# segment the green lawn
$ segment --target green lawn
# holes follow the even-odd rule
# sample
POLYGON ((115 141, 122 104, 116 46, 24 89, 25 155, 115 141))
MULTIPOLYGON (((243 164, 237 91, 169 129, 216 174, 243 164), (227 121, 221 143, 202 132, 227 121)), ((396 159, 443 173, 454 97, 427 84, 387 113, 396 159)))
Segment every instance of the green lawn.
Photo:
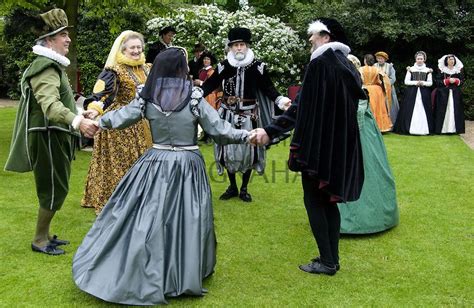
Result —
MULTIPOLYGON (((400 225, 390 231, 370 236, 343 237, 341 241, 341 270, 334 277, 305 274, 296 265, 306 262, 317 254, 302 202, 302 191, 299 177, 284 170, 288 144, 282 144, 270 150, 266 177, 253 177, 249 190, 254 198, 254 203, 246 204, 237 200, 219 201, 218 197, 227 185, 213 170, 211 146, 203 146, 212 183, 216 230, 218 238, 218 261, 215 274, 204 283, 210 292, 202 298, 188 297, 169 300, 173 306, 384 306, 474 306, 474 151, 469 149, 458 136, 441 136, 415 137, 390 134, 384 136, 396 182, 400 213, 400 225)), ((32 173, 20 174, 0 171, 0 234, 2 241, 0 252, 0 306, 112 306, 77 289, 71 277, 71 261, 75 251, 95 219, 93 210, 79 207, 91 153, 79 152, 73 166, 70 193, 63 207, 53 222, 53 232, 72 241, 65 256, 53 257, 31 252, 30 243, 34 232, 37 207, 32 173)), ((0 162, 2 169, 7 156, 16 108, 0 108, 0 162)))

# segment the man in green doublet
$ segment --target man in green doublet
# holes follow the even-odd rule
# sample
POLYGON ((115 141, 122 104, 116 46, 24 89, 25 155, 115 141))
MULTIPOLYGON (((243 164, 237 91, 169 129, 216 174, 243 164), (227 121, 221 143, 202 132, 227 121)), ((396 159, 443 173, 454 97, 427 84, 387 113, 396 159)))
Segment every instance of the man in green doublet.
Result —
POLYGON ((42 14, 34 21, 39 34, 32 52, 37 56, 23 74, 21 81, 21 89, 22 93, 14 127, 9 156, 5 166, 5 170, 17 172, 24 172, 33 171, 40 208, 39 209, 35 236, 31 245, 33 251, 54 255, 64 254, 64 250, 56 248, 60 245, 65 245, 69 242, 50 235, 49 231, 51 222, 54 215, 61 207, 67 195, 71 164, 80 132, 87 136, 92 136, 98 128, 95 122, 87 118, 88 114, 79 115, 75 105, 73 93, 66 74, 65 69, 70 63, 69 59, 65 57, 69 50, 70 39, 68 33, 68 21, 65 12, 60 9, 54 9, 42 14))

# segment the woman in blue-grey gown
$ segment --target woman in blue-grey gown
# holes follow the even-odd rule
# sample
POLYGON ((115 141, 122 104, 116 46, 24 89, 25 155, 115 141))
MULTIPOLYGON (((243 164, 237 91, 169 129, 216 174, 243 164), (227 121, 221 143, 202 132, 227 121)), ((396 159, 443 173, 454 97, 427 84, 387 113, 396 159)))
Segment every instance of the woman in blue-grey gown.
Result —
POLYGON ((210 188, 203 158, 197 146, 197 128, 198 122, 217 144, 246 143, 249 133, 244 130, 233 129, 229 123, 220 119, 217 113, 202 97, 202 90, 193 87, 188 75, 187 56, 184 49, 173 47, 165 50, 157 56, 144 88, 139 97, 121 109, 107 113, 101 119, 99 124, 102 129, 121 129, 133 124, 145 117, 150 122, 154 146, 142 156, 122 179, 75 254, 73 262, 73 278, 78 287, 84 291, 109 302, 134 305, 149 305, 166 303, 166 297, 175 297, 182 294, 193 295, 204 295, 203 279, 213 273, 216 260, 216 242, 214 230, 210 188))

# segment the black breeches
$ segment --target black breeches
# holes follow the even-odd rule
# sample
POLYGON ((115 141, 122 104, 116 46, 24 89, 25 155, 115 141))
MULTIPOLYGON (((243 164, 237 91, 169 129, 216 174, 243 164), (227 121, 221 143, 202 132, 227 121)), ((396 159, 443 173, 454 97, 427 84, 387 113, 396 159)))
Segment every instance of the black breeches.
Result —
POLYGON ((303 175, 302 180, 304 195, 304 201, 311 228, 319 250, 321 262, 331 267, 340 262, 339 261, 338 251, 340 232, 340 214, 336 203, 330 202, 330 195, 319 188, 319 181, 312 179, 305 175, 303 175))

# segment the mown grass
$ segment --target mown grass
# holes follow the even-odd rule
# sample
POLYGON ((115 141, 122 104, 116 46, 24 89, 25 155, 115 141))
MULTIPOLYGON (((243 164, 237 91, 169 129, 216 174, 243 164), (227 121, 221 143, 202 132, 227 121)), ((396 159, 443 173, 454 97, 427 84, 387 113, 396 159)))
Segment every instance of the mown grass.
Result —
MULTIPOLYGON (((219 201, 218 196, 225 190, 227 183, 217 176, 212 163, 212 146, 203 146, 202 150, 206 158, 212 184, 216 230, 218 238, 218 261, 215 274, 204 282, 210 293, 203 297, 186 297, 169 300, 172 306, 398 306, 474 306, 474 244, 474 152, 467 147, 458 136, 437 136, 419 137, 388 134, 384 136, 397 186, 397 194, 400 210, 400 225, 384 233, 367 236, 343 237, 341 241, 341 271, 334 277, 311 275, 301 272, 296 265, 307 262, 317 254, 302 202, 302 191, 299 177, 285 170, 285 162, 288 153, 286 144, 273 147, 269 153, 266 177, 254 176, 249 189, 255 201, 248 204, 236 200, 219 201)), ((65 256, 53 257, 31 252, 30 243, 34 232, 37 209, 32 173, 20 174, 0 171, 0 234, 2 241, 0 252, 0 306, 92 306, 105 307, 113 305, 94 298, 76 288, 71 276, 71 261, 75 251, 95 219, 94 211, 79 207, 91 153, 79 152, 73 166, 71 190, 62 210, 58 212, 53 224, 53 232, 72 241, 65 256)), ((7 156, 16 108, 0 108, 0 162, 2 169, 7 156)))

